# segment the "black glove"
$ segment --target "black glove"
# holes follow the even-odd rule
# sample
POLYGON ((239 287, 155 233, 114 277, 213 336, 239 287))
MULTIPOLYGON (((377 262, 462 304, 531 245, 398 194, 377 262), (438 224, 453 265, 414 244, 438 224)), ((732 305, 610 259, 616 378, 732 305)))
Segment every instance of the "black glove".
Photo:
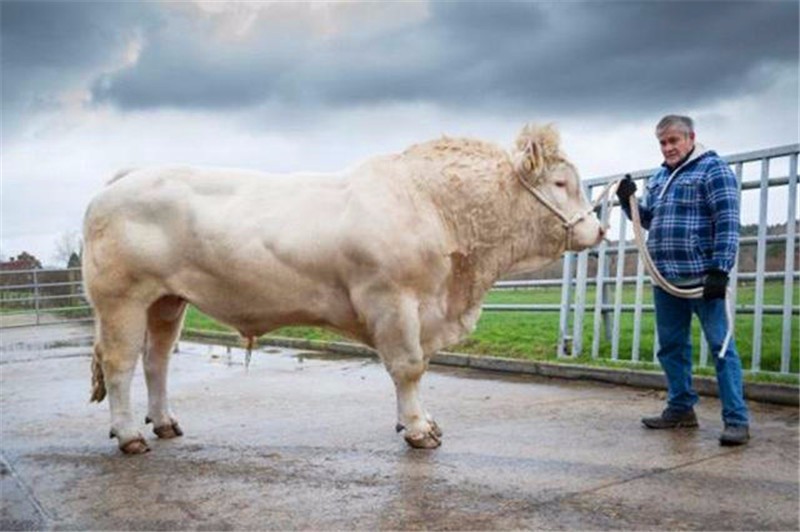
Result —
POLYGON ((632 179, 630 174, 626 174, 625 178, 621 180, 618 186, 616 193, 619 200, 620 204, 627 207, 629 204, 629 197, 635 193, 637 188, 635 183, 632 179))
POLYGON ((728 273, 721 270, 713 269, 708 271, 705 279, 703 293, 703 299, 707 301, 717 299, 724 299, 726 294, 726 289, 729 278, 728 273))

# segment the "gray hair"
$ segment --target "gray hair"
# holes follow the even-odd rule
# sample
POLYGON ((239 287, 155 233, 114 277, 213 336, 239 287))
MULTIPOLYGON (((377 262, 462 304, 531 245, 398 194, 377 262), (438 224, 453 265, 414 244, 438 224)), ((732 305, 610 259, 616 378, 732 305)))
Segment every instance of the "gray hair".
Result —
POLYGON ((694 132, 693 121, 690 117, 681 115, 665 115, 659 122, 656 127, 656 136, 658 137, 665 131, 673 127, 683 131, 687 135, 694 132))

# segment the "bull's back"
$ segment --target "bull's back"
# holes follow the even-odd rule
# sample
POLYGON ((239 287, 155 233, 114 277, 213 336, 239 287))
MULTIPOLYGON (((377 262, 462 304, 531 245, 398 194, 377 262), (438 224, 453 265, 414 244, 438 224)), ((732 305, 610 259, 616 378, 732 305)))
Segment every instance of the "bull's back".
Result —
POLYGON ((344 201, 345 180, 339 176, 278 176, 238 170, 213 170, 186 168, 157 168, 133 172, 114 182, 96 197, 87 211, 85 226, 86 239, 90 242, 111 236, 120 242, 126 260, 145 261, 155 254, 173 258, 215 260, 215 254, 221 254, 232 260, 239 251, 255 242, 269 247, 280 240, 280 233, 299 225, 308 224, 311 217, 330 218, 344 201))

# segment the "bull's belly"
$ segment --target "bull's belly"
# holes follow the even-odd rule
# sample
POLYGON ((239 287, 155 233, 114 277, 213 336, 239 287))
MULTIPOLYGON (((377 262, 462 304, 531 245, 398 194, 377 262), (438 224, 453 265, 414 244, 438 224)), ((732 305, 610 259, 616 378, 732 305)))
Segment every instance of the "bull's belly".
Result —
MULTIPOLYGON (((365 322, 373 314, 388 310, 374 305, 375 300, 369 299, 366 306, 355 308, 347 287, 327 279, 303 277, 296 273, 259 277, 252 275, 240 275, 236 271, 209 273, 192 268, 183 271, 169 280, 167 291, 190 302, 202 312, 240 332, 244 336, 259 336, 284 326, 295 325, 321 326, 332 329, 370 345, 371 334, 365 322)), ((474 329, 480 314, 480 304, 455 309, 445 287, 419 296, 420 323, 419 340, 423 351, 428 354, 453 345, 465 339, 474 329)))
POLYGON ((350 335, 359 335, 360 331, 356 313, 350 304, 348 294, 336 287, 319 284, 307 285, 289 284, 276 280, 261 282, 220 277, 197 282, 187 279, 172 284, 170 291, 179 295, 194 305, 203 313, 237 330, 244 336, 259 336, 284 326, 293 325, 323 326, 336 329, 350 335))

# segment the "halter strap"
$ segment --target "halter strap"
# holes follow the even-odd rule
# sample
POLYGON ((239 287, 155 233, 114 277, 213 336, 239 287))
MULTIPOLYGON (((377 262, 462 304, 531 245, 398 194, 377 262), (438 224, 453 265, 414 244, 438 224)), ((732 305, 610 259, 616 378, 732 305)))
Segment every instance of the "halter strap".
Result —
MULTIPOLYGON (((519 172, 514 171, 515 175, 522 185, 527 190, 554 215, 561 220, 562 226, 566 232, 566 242, 565 249, 569 250, 571 246, 574 227, 582 220, 595 211, 596 204, 593 204, 591 208, 583 212, 579 212, 570 219, 540 191, 524 179, 519 172)), ((608 193, 608 186, 597 202, 598 205, 600 200, 608 193)))

